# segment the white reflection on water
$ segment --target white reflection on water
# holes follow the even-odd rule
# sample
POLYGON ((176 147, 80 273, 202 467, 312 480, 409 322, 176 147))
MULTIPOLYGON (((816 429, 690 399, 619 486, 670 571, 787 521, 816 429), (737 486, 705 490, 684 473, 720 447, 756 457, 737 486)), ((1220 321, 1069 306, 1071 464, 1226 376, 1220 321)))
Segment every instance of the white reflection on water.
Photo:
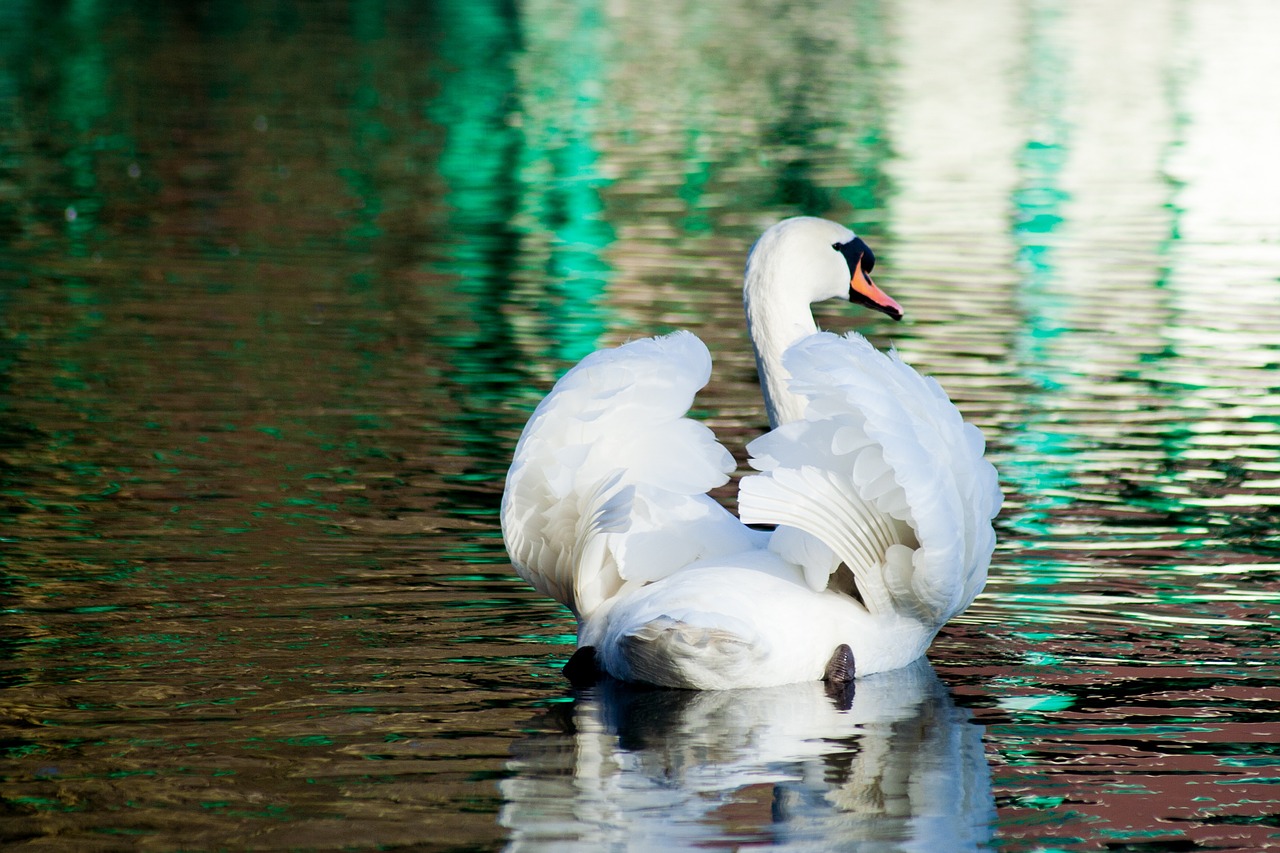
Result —
POLYGON ((515 745, 508 769, 514 774, 500 784, 506 802, 499 820, 512 831, 509 849, 677 849, 723 843, 764 844, 783 849, 976 850, 990 839, 995 809, 980 728, 957 706, 925 660, 910 667, 859 680, 846 710, 841 710, 817 682, 760 690, 701 692, 641 689, 609 681, 581 694, 564 721, 565 734, 537 734, 515 745))

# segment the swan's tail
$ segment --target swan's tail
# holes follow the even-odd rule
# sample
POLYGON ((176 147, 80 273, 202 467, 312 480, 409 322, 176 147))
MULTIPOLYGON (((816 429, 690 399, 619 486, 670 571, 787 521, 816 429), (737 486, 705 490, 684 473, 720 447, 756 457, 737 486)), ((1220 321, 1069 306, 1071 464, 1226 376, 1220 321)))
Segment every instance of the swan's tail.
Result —
POLYGON ((696 560, 745 548, 752 533, 704 493, 726 482, 735 462, 709 429, 685 416, 694 395, 710 379, 711 361, 704 343, 686 331, 593 353, 562 377, 532 415, 519 441, 507 479, 501 515, 504 538, 517 573, 543 593, 568 606, 582 620, 625 588, 656 580, 696 560))
POLYGON ((852 572, 860 599, 872 614, 901 613, 938 626, 968 605, 983 587, 995 540, 991 523, 1002 501, 994 469, 983 457, 983 439, 976 427, 966 423, 935 380, 923 377, 893 354, 882 354, 853 332, 845 337, 821 333, 797 344, 784 356, 794 391, 807 400, 805 419, 784 425, 751 443, 752 465, 763 473, 744 478, 740 485, 740 512, 744 522, 780 524, 771 546, 785 556, 803 551, 807 581, 816 589, 824 588, 842 563, 852 572))

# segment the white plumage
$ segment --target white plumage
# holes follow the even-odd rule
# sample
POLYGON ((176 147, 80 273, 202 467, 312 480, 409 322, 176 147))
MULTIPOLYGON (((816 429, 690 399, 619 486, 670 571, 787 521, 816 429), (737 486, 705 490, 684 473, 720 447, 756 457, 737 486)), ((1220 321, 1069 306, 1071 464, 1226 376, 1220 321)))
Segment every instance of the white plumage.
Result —
POLYGON ((818 334, 808 305, 835 296, 851 297, 898 317, 900 308, 870 282, 871 251, 843 225, 801 216, 775 225, 755 244, 748 262, 743 299, 773 430, 747 446, 757 472, 739 483, 741 522, 705 493, 727 481, 735 463, 708 428, 685 416, 695 394, 710 379, 711 358, 703 342, 686 331, 592 353, 563 377, 536 409, 517 445, 502 504, 502 531, 516 571, 541 592, 570 607, 579 621, 579 646, 595 649, 595 665, 619 679, 704 689, 768 686, 823 678, 838 647, 849 646, 858 676, 904 666, 922 655, 941 625, 968 605, 982 588, 995 539, 991 524, 1002 498, 979 431, 965 422, 939 385, 857 335, 818 334), (743 523, 779 525, 771 534, 753 530, 743 523))

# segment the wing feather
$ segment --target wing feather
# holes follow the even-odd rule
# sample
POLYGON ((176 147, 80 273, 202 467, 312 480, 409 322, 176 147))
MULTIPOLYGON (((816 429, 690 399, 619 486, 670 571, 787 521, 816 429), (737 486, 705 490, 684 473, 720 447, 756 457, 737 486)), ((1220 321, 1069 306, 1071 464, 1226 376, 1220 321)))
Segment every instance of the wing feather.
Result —
POLYGON ((693 396, 710 378, 711 360, 705 345, 689 332, 678 332, 665 337, 645 339, 593 353, 564 375, 534 411, 517 445, 504 492, 501 517, 504 539, 517 573, 541 592, 570 607, 581 620, 626 587, 654 581, 696 560, 749 547, 753 533, 704 493, 726 482, 736 464, 707 427, 686 417, 693 396))
MULTIPOLYGON (((902 612, 939 624, 965 608, 983 587, 995 540, 991 524, 1002 500, 994 469, 984 458, 981 433, 965 421, 935 379, 921 376, 895 354, 880 353, 856 332, 844 337, 817 334, 793 346, 784 357, 794 391, 807 400, 805 419, 781 426, 750 444, 751 464, 761 472, 740 483, 740 512, 744 522, 784 524, 822 540, 853 573, 861 599, 872 613, 902 612)), ((826 584, 826 577, 812 577, 811 585, 826 584)))

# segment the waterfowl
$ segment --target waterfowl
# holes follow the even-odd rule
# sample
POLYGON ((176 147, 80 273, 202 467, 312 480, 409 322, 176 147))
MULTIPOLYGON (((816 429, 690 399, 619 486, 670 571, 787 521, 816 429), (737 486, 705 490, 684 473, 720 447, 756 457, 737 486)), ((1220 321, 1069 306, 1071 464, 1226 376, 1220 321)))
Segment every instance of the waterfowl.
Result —
POLYGON ((559 380, 532 414, 516 446, 500 510, 504 540, 516 572, 542 593, 569 607, 578 621, 578 649, 565 669, 572 681, 606 674, 621 680, 692 689, 759 687, 822 679, 837 683, 907 665, 923 655, 942 624, 966 608, 983 587, 995 541, 992 521, 1003 499, 979 429, 965 422, 940 385, 858 335, 818 332, 810 305, 831 298, 844 298, 900 319, 903 309, 871 281, 875 255, 863 240, 840 223, 796 216, 768 228, 749 252, 742 291, 770 430, 747 446, 754 473, 740 479, 737 519, 706 492, 727 482, 736 463, 707 427, 686 416, 694 396, 711 378, 708 347, 686 330, 591 353, 559 380))

